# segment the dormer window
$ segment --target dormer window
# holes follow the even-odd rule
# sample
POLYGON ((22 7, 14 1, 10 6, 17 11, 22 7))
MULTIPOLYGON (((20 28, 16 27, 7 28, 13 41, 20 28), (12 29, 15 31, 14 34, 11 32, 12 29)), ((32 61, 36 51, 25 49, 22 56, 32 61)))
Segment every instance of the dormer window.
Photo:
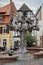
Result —
POLYGON ((3 20, 3 17, 0 17, 0 22, 4 21, 3 20))
POLYGON ((0 12, 0 14, 5 14, 7 12, 0 12))

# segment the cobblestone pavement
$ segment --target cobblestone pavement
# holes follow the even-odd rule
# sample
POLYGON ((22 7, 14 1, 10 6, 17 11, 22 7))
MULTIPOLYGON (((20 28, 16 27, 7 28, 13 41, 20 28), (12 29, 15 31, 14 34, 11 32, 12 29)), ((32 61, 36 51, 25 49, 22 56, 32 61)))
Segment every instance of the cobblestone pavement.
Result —
POLYGON ((33 59, 33 56, 30 54, 18 54, 19 56, 18 60, 10 63, 1 63, 0 65, 43 65, 43 58, 37 59, 33 59))

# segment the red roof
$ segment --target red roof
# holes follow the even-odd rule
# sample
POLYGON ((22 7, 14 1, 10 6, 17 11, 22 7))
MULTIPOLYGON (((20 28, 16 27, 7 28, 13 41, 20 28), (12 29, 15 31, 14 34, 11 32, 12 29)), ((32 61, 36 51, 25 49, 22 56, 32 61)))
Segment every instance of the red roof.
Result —
MULTIPOLYGON (((3 22, 0 22, 0 25, 1 23, 9 23, 10 17, 11 16, 11 3, 6 5, 7 5, 1 8, 0 8, 0 18, 1 16, 6 18, 4 18, 3 22)), ((12 16, 14 16, 14 14, 16 14, 17 11, 15 5, 13 4, 14 6, 13 6, 13 15, 12 16)), ((13 2, 12 2, 13 3, 13 2)))
POLYGON ((4 16, 5 15, 10 15, 11 5, 12 4, 9 4, 1 8, 0 9, 0 13, 3 12, 5 12, 4 16))

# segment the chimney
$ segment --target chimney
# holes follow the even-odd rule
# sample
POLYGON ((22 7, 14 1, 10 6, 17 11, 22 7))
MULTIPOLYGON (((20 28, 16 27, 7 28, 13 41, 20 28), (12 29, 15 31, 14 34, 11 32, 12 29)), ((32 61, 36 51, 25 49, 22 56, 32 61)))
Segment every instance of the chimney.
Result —
POLYGON ((13 14, 13 4, 12 0, 10 0, 11 7, 10 16, 11 21, 13 17, 14 12, 13 14))
POLYGON ((10 0, 10 5, 12 2, 12 0, 10 0))

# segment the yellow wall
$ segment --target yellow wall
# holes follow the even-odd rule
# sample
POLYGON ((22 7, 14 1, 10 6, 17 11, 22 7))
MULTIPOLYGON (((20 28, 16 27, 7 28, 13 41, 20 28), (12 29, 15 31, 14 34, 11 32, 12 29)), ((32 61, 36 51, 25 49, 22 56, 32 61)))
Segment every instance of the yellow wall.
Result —
MULTIPOLYGON (((12 45, 12 40, 11 39, 12 35, 12 31, 9 31, 9 34, 6 33, 0 34, 0 46, 2 46, 2 41, 3 39, 7 39, 7 46, 9 49, 12 45)), ((7 25, 0 25, 0 27, 5 27, 7 25)))
POLYGON ((1 45, 2 45, 2 41, 3 39, 7 39, 7 47, 9 43, 9 34, 0 34, 1 45))
POLYGON ((8 45, 11 49, 12 45, 12 31, 9 31, 9 43, 8 45))

